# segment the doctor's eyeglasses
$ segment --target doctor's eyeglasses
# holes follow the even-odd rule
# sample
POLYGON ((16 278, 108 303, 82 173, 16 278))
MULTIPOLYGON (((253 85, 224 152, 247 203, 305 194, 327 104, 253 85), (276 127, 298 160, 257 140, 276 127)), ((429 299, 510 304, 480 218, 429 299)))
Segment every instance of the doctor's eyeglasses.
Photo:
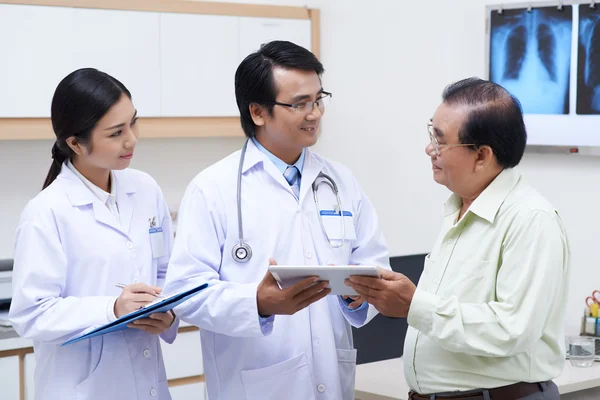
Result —
POLYGON ((323 113, 325 109, 329 104, 332 97, 332 93, 323 91, 320 96, 322 96, 315 101, 302 102, 294 104, 284 103, 275 101, 271 102, 271 104, 288 107, 294 111, 300 113, 308 113, 313 111, 315 104, 319 109, 323 113))
POLYGON ((427 126, 430 142, 436 156, 440 156, 441 149, 448 147, 462 147, 475 146, 475 144, 465 144, 461 143, 455 144, 441 144, 438 142, 436 134, 433 125, 432 121, 428 121, 427 126))

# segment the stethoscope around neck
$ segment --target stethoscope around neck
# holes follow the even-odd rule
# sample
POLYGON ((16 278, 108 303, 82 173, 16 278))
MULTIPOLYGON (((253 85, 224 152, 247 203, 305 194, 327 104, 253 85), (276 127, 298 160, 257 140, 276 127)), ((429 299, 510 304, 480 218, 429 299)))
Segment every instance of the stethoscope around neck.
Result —
MULTIPOLYGON (((344 246, 345 232, 345 223, 342 205, 337 184, 330 176, 322 172, 320 172, 312 185, 313 196, 315 203, 321 227, 330 245, 335 248, 344 246), (342 240, 337 243, 332 242, 328 235, 322 220, 321 211, 317 194, 320 183, 323 183, 330 187, 336 197, 337 203, 337 210, 334 211, 340 214, 342 233, 342 240)), ((241 189, 242 173, 244 161, 248 143, 250 139, 247 139, 242 147, 237 176, 237 208, 238 230, 238 242, 232 247, 232 258, 239 263, 244 263, 249 261, 252 256, 252 249, 249 244, 244 241, 243 234, 242 214, 241 205, 241 189)))

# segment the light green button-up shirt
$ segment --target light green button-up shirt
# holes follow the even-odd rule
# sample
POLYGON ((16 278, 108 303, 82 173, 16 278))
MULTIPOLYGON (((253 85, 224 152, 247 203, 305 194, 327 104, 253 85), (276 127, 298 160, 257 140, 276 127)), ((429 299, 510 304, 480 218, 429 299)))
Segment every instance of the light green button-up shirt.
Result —
POLYGON ((409 329, 406 337, 404 351, 405 376, 410 387, 417 392, 424 394, 449 391, 499 387, 521 381, 534 382, 550 380, 561 374, 565 358, 563 329, 568 288, 570 251, 565 230, 557 211, 512 168, 502 172, 476 199, 462 218, 457 222, 462 202, 458 196, 452 195, 446 204, 443 228, 431 253, 426 257, 424 269, 414 296, 408 316, 409 329))

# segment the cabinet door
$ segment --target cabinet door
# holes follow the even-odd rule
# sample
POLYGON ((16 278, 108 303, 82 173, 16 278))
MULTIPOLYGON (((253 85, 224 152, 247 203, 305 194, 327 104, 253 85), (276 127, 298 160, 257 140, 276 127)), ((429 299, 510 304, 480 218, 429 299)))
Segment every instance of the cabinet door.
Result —
POLYGON ((240 17, 239 33, 240 49, 239 57, 241 61, 249 54, 258 50, 262 44, 274 40, 284 40, 289 41, 311 50, 311 20, 305 20, 249 17, 240 17))
POLYGON ((16 5, 0 4, 0 75, 0 117, 49 117, 52 97, 59 82, 73 70, 72 53, 72 28, 74 12, 72 8, 16 5))
POLYGON ((34 400, 35 396, 34 395, 34 382, 35 360, 35 356, 33 353, 25 355, 25 400, 34 400))
POLYGON ((206 395, 205 387, 205 383, 194 383, 196 384, 183 385, 169 388, 173 400, 207 400, 208 398, 206 395))
POLYGON ((161 13, 160 34, 161 106, 162 116, 174 117, 233 116, 239 115, 235 101, 234 82, 235 71, 239 62, 238 57, 238 17, 189 14, 161 13))
POLYGON ((161 341, 163 355, 167 377, 169 379, 183 378, 187 377, 200 375, 204 373, 200 339, 200 335, 197 330, 192 332, 179 333, 173 344, 168 344, 161 341))
POLYGON ((13 399, 19 399, 19 362, 17 356, 13 356, 7 357, 0 358, 0 388, 1 398, 6 400, 13 399))
POLYGON ((72 48, 74 68, 90 67, 98 69, 109 74, 124 84, 132 94, 134 105, 138 111, 138 115, 146 117, 158 117, 160 113, 160 67, 159 42, 160 20, 159 13, 151 12, 86 9, 75 9, 73 23, 74 43, 72 48))

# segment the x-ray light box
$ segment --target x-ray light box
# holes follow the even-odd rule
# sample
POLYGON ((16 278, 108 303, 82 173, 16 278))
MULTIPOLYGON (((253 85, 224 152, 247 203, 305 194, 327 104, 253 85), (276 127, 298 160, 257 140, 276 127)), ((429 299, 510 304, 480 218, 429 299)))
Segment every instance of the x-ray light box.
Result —
POLYGON ((544 152, 561 152, 600 155, 600 4, 596 5, 592 2, 572 2, 568 5, 556 2, 526 3, 486 7, 486 56, 488 79, 503 86, 519 99, 523 108, 528 135, 527 151, 544 152))

